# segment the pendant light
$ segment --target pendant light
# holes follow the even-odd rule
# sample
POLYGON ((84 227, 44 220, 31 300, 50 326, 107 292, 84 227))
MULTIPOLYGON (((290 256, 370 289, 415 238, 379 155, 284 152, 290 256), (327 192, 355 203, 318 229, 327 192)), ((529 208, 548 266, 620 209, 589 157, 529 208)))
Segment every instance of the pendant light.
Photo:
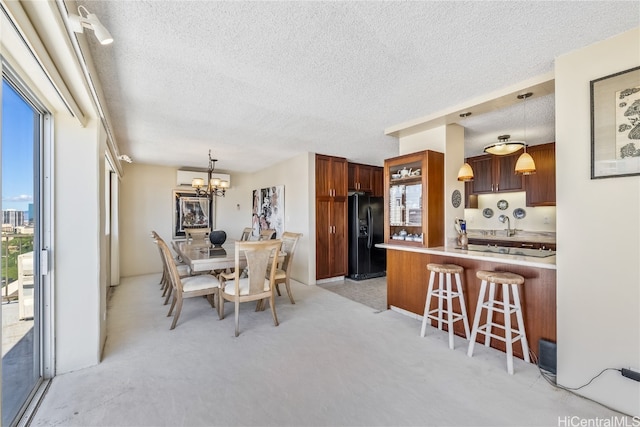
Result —
POLYGON ((460 181, 471 181, 475 178, 474 177, 473 171, 469 163, 464 163, 459 170, 457 180, 460 181))
MULTIPOLYGON (((457 180, 465 182, 469 181, 473 181, 474 177, 473 170, 469 163, 465 162, 460 168, 458 173, 457 180)), ((458 115, 463 119, 469 117, 473 113, 466 111, 468 112, 463 112, 458 115)))
MULTIPOLYGON (((535 163, 531 155, 526 152, 526 143, 524 146, 524 152, 520 156, 517 161, 515 167, 515 174, 530 175, 536 173, 536 168, 535 163)), ((527 92, 527 93, 518 95, 517 98, 523 100, 524 120, 524 138, 526 142, 526 99, 532 96, 532 92, 527 92)))

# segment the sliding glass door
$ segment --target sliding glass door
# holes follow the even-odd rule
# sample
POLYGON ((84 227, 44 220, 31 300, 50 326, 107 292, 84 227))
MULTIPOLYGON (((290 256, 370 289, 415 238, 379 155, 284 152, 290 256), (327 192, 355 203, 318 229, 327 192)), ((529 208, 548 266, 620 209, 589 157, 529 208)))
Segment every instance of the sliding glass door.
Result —
POLYGON ((1 425, 10 426, 16 424, 42 379, 41 334, 41 277, 40 273, 41 233, 40 172, 44 114, 36 108, 25 89, 7 75, 3 75, 2 88, 1 132, 2 184, 2 256, 0 264, 2 304, 0 308, 2 316, 2 388, 1 425))

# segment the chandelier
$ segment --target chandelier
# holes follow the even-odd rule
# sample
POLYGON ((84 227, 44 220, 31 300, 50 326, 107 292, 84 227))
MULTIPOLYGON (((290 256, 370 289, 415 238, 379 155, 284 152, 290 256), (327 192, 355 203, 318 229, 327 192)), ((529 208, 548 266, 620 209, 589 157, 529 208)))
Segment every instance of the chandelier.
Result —
POLYGON ((207 182, 205 183, 204 179, 200 178, 193 178, 191 185, 195 190, 198 197, 206 197, 211 199, 215 196, 224 197, 226 189, 229 188, 229 181, 213 177, 213 173, 217 159, 212 159, 211 154, 211 150, 209 150, 209 158, 207 182))

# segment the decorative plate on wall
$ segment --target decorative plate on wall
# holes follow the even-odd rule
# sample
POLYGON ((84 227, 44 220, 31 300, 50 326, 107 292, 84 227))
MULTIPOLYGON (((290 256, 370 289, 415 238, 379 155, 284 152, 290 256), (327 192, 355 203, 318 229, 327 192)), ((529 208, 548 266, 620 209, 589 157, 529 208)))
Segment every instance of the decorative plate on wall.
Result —
POLYGON ((461 202, 461 195, 460 191, 456 189, 456 190, 453 191, 452 196, 452 204, 454 208, 458 208, 460 206, 461 202))
POLYGON ((506 200, 502 199, 497 202, 497 205, 498 209, 503 210, 507 209, 508 207, 508 203, 506 200))
POLYGON ((518 208, 514 210, 513 213, 514 218, 518 219, 522 219, 525 218, 526 214, 526 212, 525 210, 521 208, 518 208))
POLYGON ((483 211, 483 216, 486 218, 490 218, 492 217, 494 213, 492 209, 490 208, 485 208, 483 211))

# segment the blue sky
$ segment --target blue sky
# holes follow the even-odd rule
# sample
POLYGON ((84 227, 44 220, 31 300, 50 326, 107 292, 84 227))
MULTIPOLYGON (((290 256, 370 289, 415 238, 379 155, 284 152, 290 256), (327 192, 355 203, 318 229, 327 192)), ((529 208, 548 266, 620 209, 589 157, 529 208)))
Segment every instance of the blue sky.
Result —
POLYGON ((2 85, 2 133, 1 137, 2 155, 2 209, 28 210, 28 204, 33 202, 33 170, 34 112, 28 104, 3 80, 2 85))

